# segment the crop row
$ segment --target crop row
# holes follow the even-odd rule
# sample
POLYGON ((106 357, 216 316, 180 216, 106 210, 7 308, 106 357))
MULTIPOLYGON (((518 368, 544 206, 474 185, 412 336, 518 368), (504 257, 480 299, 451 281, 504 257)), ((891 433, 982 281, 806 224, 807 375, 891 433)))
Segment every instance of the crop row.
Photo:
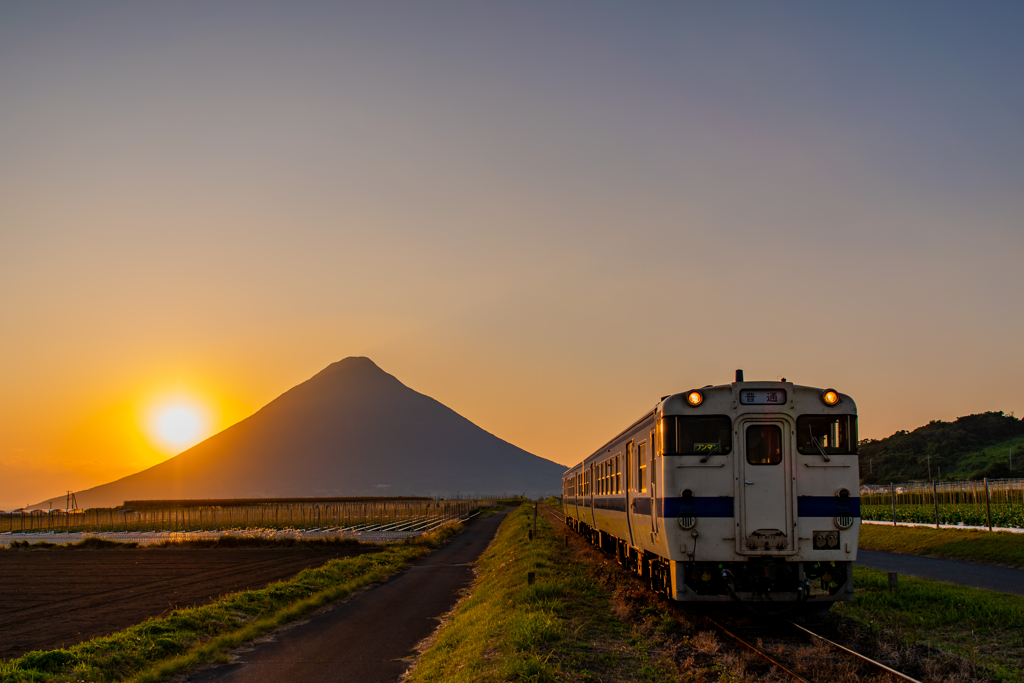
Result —
POLYGON ((145 531, 213 531, 231 529, 302 529, 343 527, 366 524, 384 524, 410 519, 450 519, 463 516, 489 502, 476 500, 437 501, 433 500, 379 500, 374 502, 316 503, 272 503, 224 506, 151 508, 136 510, 121 508, 94 508, 82 511, 38 511, 30 513, 0 513, 0 532, 36 532, 51 531, 74 532, 145 531))
MULTIPOLYGON (((974 526, 987 526, 988 519, 984 503, 976 505, 966 504, 944 504, 940 503, 938 507, 938 520, 939 524, 974 526)), ((993 527, 1024 528, 1024 505, 1017 503, 992 503, 991 508, 991 523, 993 527)), ((936 520, 935 508, 933 504, 915 505, 897 504, 896 509, 896 521, 903 522, 934 524, 936 520)), ((893 508, 891 504, 873 505, 861 503, 861 519, 877 521, 893 521, 893 508)))

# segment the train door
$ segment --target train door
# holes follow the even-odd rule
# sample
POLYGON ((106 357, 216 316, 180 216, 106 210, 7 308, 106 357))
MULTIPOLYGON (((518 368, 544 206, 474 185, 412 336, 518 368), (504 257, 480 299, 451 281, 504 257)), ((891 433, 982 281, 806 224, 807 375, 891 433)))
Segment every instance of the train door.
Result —
POLYGON ((654 445, 654 433, 651 432, 646 443, 641 445, 647 455, 650 486, 649 484, 651 504, 651 529, 654 534, 657 534, 659 530, 659 513, 657 503, 658 480, 656 462, 656 451, 654 445))
POLYGON ((637 478, 643 502, 637 506, 638 511, 649 516, 644 522, 644 528, 651 533, 656 533, 656 528, 654 504, 655 500, 654 493, 653 463, 650 454, 647 441, 640 441, 636 446, 636 457, 638 468, 638 474, 637 478))
POLYGON ((737 551, 743 554, 784 553, 795 548, 793 517, 792 457, 791 426, 784 420, 759 415, 737 421, 741 457, 736 458, 738 477, 741 533, 737 537, 737 551))
POLYGON ((594 473, 594 466, 592 462, 588 470, 588 503, 590 514, 590 522, 591 528, 596 528, 596 520, 594 512, 595 482, 594 473))
POLYGON ((636 455, 634 451, 634 443, 631 439, 625 446, 625 464, 626 482, 625 491, 626 495, 627 521, 630 532, 630 544, 634 547, 638 545, 642 527, 637 525, 640 521, 639 512, 637 508, 638 502, 641 498, 640 489, 637 478, 637 470, 636 455))

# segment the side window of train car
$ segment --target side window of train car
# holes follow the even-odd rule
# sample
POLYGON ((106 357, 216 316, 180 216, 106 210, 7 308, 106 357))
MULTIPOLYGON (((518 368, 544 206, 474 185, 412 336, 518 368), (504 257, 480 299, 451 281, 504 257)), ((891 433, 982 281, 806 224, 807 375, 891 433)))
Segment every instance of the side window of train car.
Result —
POLYGON ((802 415, 797 418, 797 448, 799 453, 807 455, 857 454, 858 448, 857 415, 802 415))
POLYGON ((732 447, 732 428, 730 416, 719 415, 715 416, 686 417, 682 416, 667 416, 663 418, 661 427, 663 455, 697 455, 701 456, 730 454, 732 447))
POLYGON ((642 442, 637 445, 638 478, 639 490, 641 492, 647 492, 647 488, 646 473, 647 469, 646 454, 646 442, 642 442))
POLYGON ((615 489, 617 494, 622 494, 621 482, 621 478, 620 461, 621 457, 620 454, 616 454, 615 459, 615 489))
POLYGON ((634 470, 635 466, 635 459, 633 455, 633 444, 631 440, 626 446, 626 458, 625 462, 626 480, 626 486, 627 490, 635 490, 635 474, 634 470))
POLYGON ((649 434, 649 438, 648 442, 649 446, 651 465, 650 471, 651 487, 652 492, 656 490, 656 477, 657 471, 654 465, 657 455, 655 437, 655 431, 651 430, 649 434))
POLYGON ((781 445, 782 437, 780 428, 775 425, 752 425, 746 428, 746 458, 748 463, 755 465, 776 465, 782 461, 782 450, 781 445))

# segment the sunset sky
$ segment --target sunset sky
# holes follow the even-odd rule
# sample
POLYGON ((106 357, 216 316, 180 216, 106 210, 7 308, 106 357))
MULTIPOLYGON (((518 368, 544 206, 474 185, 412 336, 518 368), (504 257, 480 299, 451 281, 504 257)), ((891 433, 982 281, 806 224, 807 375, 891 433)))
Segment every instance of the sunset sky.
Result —
POLYGON ((838 388, 858 400, 862 438, 991 409, 1024 413, 1024 3, 1016 2, 477 2, 43 2, 0 4, 0 510, 100 484, 159 462, 251 413, 337 359, 363 354, 407 384, 529 452, 566 464, 577 461, 667 393, 732 381, 732 374, 838 388))

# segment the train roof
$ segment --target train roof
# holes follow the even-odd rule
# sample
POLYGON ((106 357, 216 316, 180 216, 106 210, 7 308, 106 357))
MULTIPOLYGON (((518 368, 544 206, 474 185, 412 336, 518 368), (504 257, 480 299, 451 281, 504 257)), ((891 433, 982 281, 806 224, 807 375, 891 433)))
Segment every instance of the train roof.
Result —
POLYGON ((587 461, 604 452, 643 423, 659 414, 678 415, 692 414, 693 407, 687 402, 687 396, 694 391, 700 391, 705 398, 702 404, 704 414, 708 414, 709 408, 715 414, 730 414, 738 411, 741 406, 753 412, 778 410, 780 404, 764 405, 748 405, 740 402, 740 392, 784 390, 786 394, 785 408, 794 411, 798 410, 798 404, 807 406, 806 410, 814 410, 819 414, 857 414, 856 404, 850 396, 836 391, 839 400, 833 406, 826 405, 821 399, 824 393, 833 389, 798 385, 784 380, 774 381, 742 381, 726 384, 697 387, 681 392, 664 396, 654 407, 632 423, 564 473, 563 477, 582 466, 587 461))

